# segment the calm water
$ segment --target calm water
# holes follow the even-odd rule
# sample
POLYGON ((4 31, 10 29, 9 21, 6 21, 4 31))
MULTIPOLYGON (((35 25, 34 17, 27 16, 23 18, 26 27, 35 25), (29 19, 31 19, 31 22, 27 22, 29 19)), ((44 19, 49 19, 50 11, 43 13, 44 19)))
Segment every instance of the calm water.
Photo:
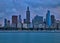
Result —
POLYGON ((0 32, 0 43, 60 43, 60 33, 52 32, 38 32, 40 31, 36 32, 28 32, 22 31, 24 32, 0 32))

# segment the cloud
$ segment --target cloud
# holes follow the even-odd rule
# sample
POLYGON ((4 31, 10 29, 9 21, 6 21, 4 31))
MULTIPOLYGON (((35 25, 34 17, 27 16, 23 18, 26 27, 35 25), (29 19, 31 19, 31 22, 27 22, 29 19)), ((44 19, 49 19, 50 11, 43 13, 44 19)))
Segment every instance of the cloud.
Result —
MULTIPOLYGON (((30 7, 31 15, 34 15, 35 16, 36 14, 45 16, 46 14, 47 9, 50 9, 53 8, 53 11, 51 10, 52 12, 54 11, 54 8, 58 9, 58 7, 60 7, 60 0, 0 0, 0 14, 2 12, 5 13, 3 17, 5 16, 5 17, 8 17, 8 15, 13 15, 11 14, 13 12, 19 11, 20 14, 22 15, 22 19, 26 12, 25 11, 26 11, 26 8, 28 6, 30 7), (6 12, 6 11, 8 11, 6 12), (16 9, 16 10, 15 10, 16 9), (35 15, 34 15, 35 14, 35 15)), ((55 12, 57 12, 56 10, 53 14, 55 14, 55 12)), ((1 15, 3 15, 2 13, 1 15)), ((59 12, 59 11, 58 11, 59 12)), ((57 16, 58 17, 58 16, 57 16)))
POLYGON ((42 7, 46 7, 48 8, 52 7, 56 7, 60 6, 60 0, 32 0, 34 1, 30 0, 30 1, 27 0, 26 3, 27 4, 35 8, 42 7))
POLYGON ((41 8, 39 7, 48 8, 54 8, 60 6, 60 0, 0 0, 0 11, 3 11, 7 9, 8 8, 16 8, 17 10, 21 10, 19 9, 24 10, 25 10, 26 6, 29 6, 33 8, 41 8))

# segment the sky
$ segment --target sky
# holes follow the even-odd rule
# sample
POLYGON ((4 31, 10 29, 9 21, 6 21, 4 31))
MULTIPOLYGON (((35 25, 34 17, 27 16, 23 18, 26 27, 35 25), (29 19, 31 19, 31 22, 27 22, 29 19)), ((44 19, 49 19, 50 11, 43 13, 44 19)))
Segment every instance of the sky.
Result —
POLYGON ((43 16, 45 19, 46 15, 48 9, 49 11, 50 9, 51 15, 55 15, 55 18, 60 20, 60 0, 0 0, 0 22, 1 24, 3 19, 4 21, 4 18, 8 18, 6 19, 11 20, 13 14, 14 15, 21 15, 23 21, 24 18, 26 18, 26 11, 28 5, 30 9, 30 15, 31 21, 36 15, 43 16))

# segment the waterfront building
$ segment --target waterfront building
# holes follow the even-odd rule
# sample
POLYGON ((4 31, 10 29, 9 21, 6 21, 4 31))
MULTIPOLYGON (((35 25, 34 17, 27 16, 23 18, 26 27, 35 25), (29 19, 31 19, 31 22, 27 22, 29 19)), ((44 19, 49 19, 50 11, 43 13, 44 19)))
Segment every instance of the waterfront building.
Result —
POLYGON ((39 28, 40 26, 38 25, 43 24, 43 17, 41 16, 36 15, 32 21, 33 27, 35 28, 39 28))
POLYGON ((51 25, 51 20, 50 11, 48 9, 46 16, 46 24, 49 28, 51 25))
POLYGON ((26 23, 29 24, 30 22, 30 12, 29 7, 27 7, 26 16, 26 23))
POLYGON ((18 17, 19 16, 13 15, 12 18, 12 25, 15 25, 12 27, 16 27, 17 29, 18 17))

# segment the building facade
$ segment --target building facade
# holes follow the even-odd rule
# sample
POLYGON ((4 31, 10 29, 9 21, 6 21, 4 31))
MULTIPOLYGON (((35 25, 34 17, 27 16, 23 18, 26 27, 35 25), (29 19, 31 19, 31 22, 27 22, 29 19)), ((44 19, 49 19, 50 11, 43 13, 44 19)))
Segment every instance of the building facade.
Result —
POLYGON ((55 16, 53 15, 51 15, 51 24, 54 24, 55 22, 55 16))
POLYGON ((29 24, 30 22, 30 14, 29 7, 27 7, 26 16, 26 23, 29 24))
POLYGON ((16 25, 15 26, 17 29, 18 17, 18 16, 13 15, 12 18, 12 25, 16 25))
POLYGON ((43 24, 43 17, 41 16, 36 15, 32 21, 33 27, 34 28, 40 28, 40 26, 38 25, 43 24))
POLYGON ((48 9, 46 16, 46 24, 49 28, 51 25, 51 20, 50 11, 48 9))
POLYGON ((4 19, 4 27, 7 27, 7 19, 4 19))

